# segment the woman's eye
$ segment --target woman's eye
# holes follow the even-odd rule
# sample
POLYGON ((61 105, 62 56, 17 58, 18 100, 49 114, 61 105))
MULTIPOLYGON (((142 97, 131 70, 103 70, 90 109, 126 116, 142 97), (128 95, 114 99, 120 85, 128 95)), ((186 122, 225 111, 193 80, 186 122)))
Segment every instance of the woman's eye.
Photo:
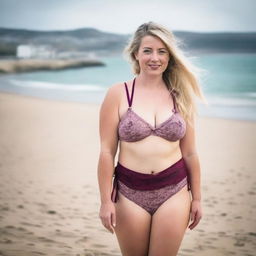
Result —
MULTIPOLYGON (((151 53, 152 51, 148 49, 146 49, 142 51, 144 52, 142 53, 151 53)), ((160 50, 159 53, 160 54, 165 54, 168 52, 164 50, 160 50)))

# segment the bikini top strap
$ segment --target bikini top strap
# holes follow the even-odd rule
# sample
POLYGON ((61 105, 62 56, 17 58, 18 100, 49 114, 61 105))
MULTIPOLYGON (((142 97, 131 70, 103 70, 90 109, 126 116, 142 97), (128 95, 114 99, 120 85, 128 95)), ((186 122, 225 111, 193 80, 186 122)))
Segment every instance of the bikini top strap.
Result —
POLYGON ((174 107, 172 111, 175 113, 177 113, 176 100, 175 95, 173 91, 171 91, 172 99, 173 99, 173 103, 174 107))
POLYGON ((135 79, 134 77, 132 88, 131 98, 130 98, 127 84, 125 83, 127 82, 124 83, 125 85, 126 92, 128 104, 130 108, 132 105, 133 98, 134 94, 134 91, 135 79))

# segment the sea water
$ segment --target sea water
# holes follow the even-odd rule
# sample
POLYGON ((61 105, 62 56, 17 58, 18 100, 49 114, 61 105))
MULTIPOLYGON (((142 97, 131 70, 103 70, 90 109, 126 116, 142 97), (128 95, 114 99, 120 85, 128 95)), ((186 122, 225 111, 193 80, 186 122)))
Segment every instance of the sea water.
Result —
MULTIPOLYGON (((111 85, 129 80, 134 77, 130 64, 120 56, 102 58, 102 61, 107 65, 96 67, 89 67, 56 71, 40 71, 27 73, 3 75, 0 76, 0 91, 17 93, 19 94, 48 99, 92 103, 101 103, 107 90, 111 85)), ((198 101, 199 115, 242 120, 256 120, 256 54, 222 54, 208 54, 200 55, 190 60, 205 71, 200 79, 203 92, 208 102, 207 106, 198 101)))

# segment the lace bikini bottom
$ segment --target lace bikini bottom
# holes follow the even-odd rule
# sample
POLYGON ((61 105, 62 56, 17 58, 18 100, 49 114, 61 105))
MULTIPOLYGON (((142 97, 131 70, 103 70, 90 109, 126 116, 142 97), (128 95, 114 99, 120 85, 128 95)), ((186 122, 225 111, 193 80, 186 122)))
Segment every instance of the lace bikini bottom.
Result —
POLYGON ((189 178, 187 169, 183 157, 180 160, 166 169, 155 174, 146 174, 133 171, 123 166, 118 162, 115 168, 114 177, 113 188, 111 196, 113 202, 117 202, 118 198, 118 191, 127 198, 135 203, 147 211, 152 216, 160 206, 168 199, 179 191, 188 184, 188 190, 190 190, 190 185, 189 178))

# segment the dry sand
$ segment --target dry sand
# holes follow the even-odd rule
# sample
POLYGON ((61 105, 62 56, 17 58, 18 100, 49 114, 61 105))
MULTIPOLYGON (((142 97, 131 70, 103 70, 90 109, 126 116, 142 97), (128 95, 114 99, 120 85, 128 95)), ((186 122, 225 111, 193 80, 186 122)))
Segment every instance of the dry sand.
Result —
MULTIPOLYGON (((97 181, 97 165, 99 149, 98 126, 98 117, 99 105, 49 101, 4 93, 0 93, 0 255, 14 256, 55 255, 69 256, 74 255, 88 256, 99 255, 121 255, 116 238, 102 227, 98 217, 99 203, 99 195, 97 181)), ((197 142, 202 171, 202 202, 204 215, 202 220, 195 230, 188 230, 182 243, 179 256, 198 256, 255 255, 256 247, 256 155, 255 122, 236 121, 213 118, 199 118, 197 124, 197 142)))

